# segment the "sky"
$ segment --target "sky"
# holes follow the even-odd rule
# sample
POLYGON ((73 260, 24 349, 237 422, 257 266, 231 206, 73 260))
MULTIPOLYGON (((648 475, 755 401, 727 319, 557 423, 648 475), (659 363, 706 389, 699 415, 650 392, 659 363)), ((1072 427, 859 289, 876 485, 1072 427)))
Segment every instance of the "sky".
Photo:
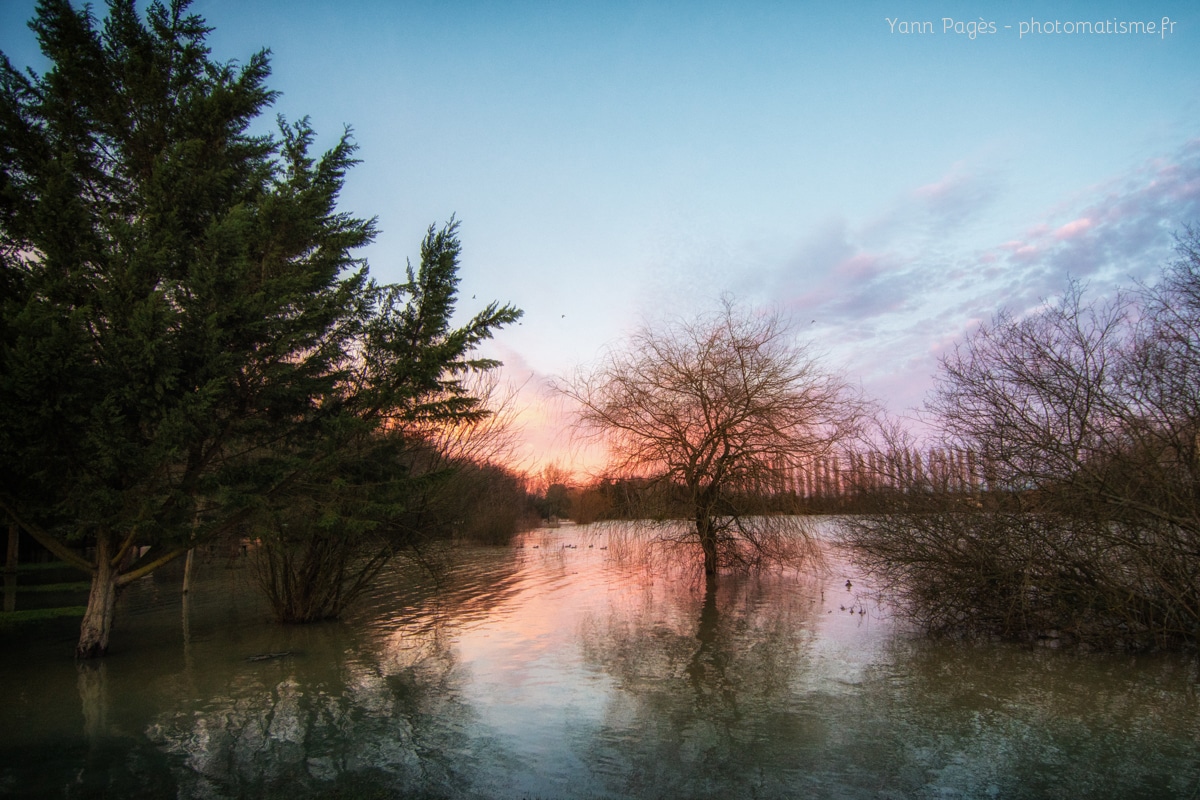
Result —
MULTIPOLYGON (((549 462, 594 469, 600 456, 571 445, 568 410, 546 384, 585 368, 639 325, 695 316, 727 293, 749 306, 783 312, 827 362, 896 414, 919 408, 937 373, 937 357, 1003 308, 1022 314, 1080 278, 1097 297, 1153 276, 1173 255, 1174 235, 1200 219, 1200 7, 1193 2, 757 2, 406 2, 402 0, 194 0, 192 10, 208 20, 214 58, 241 61, 269 47, 277 102, 262 124, 308 116, 327 147, 349 126, 362 158, 342 194, 343 210, 378 218, 381 235, 364 253, 378 280, 400 280, 427 227, 457 217, 464 249, 460 309, 464 318, 490 300, 514 303, 526 316, 487 345, 519 392, 525 439, 517 458, 529 470, 549 462)), ((33 0, 0 0, 0 49, 17 64, 45 68, 23 23, 32 15, 33 0)))

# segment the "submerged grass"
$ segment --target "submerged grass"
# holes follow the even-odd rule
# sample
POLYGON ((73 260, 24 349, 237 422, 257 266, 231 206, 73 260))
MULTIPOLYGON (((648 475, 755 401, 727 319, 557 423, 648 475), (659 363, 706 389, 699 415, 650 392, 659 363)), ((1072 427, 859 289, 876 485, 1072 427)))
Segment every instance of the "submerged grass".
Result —
POLYGON ((86 610, 86 606, 69 606, 61 607, 5 612, 0 612, 0 634, 10 633, 29 630, 41 624, 46 624, 61 620, 82 618, 86 610))
POLYGON ((48 562, 37 562, 21 563, 17 565, 15 571, 19 573, 45 571, 60 569, 76 569, 73 566, 62 561, 50 561, 48 562))
POLYGON ((86 581, 49 584, 36 584, 18 585, 17 592, 24 593, 75 592, 88 592, 90 589, 90 583, 86 581))

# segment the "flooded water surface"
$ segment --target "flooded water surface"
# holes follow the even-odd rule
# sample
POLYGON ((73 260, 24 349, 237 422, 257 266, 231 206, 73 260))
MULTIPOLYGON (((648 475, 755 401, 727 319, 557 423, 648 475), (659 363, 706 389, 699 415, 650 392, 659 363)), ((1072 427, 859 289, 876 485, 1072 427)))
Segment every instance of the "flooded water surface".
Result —
POLYGON ((628 536, 597 527, 567 527, 526 533, 512 548, 463 548, 438 582, 411 568, 399 566, 345 622, 287 628, 270 623, 245 559, 199 561, 196 590, 183 601, 178 571, 161 573, 130 587, 123 597, 111 654, 98 665, 76 666, 69 637, 42 637, 0 653, 0 796, 61 797, 800 798, 954 798, 1200 797, 1200 677, 1194 655, 1101 655, 985 644, 930 642, 900 631, 866 595, 867 588, 831 550, 824 570, 725 578, 713 589, 690 570, 631 553, 628 536))

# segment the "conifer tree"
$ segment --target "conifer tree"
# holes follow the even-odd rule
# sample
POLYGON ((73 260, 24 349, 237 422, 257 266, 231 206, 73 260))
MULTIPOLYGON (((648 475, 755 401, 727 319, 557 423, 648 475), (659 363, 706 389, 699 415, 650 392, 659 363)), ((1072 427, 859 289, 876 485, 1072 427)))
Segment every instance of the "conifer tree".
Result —
POLYGON ((240 65, 213 61, 204 40, 211 29, 180 0, 150 4, 143 19, 132 0, 110 0, 103 20, 65 0, 41 0, 30 26, 51 66, 45 74, 18 71, 4 56, 0 66, 0 499, 7 514, 58 557, 92 574, 92 589, 76 654, 90 658, 107 650, 118 590, 198 543, 248 523, 308 484, 334 484, 340 471, 372 481, 396 480, 394 472, 378 473, 385 433, 415 414, 483 414, 458 381, 464 372, 492 365, 470 357, 471 349, 521 312, 491 303, 462 328, 452 329, 459 248, 455 223, 428 235, 420 271, 401 285, 376 285, 355 253, 376 235, 374 222, 337 210, 337 198, 355 152, 348 130, 330 151, 312 156, 314 132, 307 120, 280 122, 277 136, 254 135, 249 126, 274 100, 265 50, 240 65))

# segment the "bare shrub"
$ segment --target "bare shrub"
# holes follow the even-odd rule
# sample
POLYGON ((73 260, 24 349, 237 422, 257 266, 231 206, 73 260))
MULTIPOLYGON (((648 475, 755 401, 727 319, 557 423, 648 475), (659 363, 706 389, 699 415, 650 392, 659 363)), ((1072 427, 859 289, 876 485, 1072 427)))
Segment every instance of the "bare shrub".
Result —
POLYGON ((411 445, 403 458, 412 476, 419 482, 397 524, 410 540, 460 538, 486 544, 505 544, 518 532, 536 524, 536 512, 525 488, 525 481, 512 466, 521 431, 517 421, 517 389, 502 382, 500 372, 493 370, 470 375, 464 385, 488 415, 472 419, 451 421, 429 420, 406 429, 411 445))
POLYGON ((863 566, 929 631, 991 633, 1018 639, 1056 638, 1109 647, 1141 648, 1195 643, 1200 637, 1200 242, 1191 230, 1179 244, 1180 260, 1164 269, 1159 282, 1105 304, 1085 301, 1082 288, 1074 284, 1055 302, 1024 318, 1003 313, 975 332, 943 360, 936 388, 926 407, 941 446, 971 452, 979 472, 976 491, 950 492, 911 480, 898 486, 880 513, 846 520, 845 533, 863 566))

